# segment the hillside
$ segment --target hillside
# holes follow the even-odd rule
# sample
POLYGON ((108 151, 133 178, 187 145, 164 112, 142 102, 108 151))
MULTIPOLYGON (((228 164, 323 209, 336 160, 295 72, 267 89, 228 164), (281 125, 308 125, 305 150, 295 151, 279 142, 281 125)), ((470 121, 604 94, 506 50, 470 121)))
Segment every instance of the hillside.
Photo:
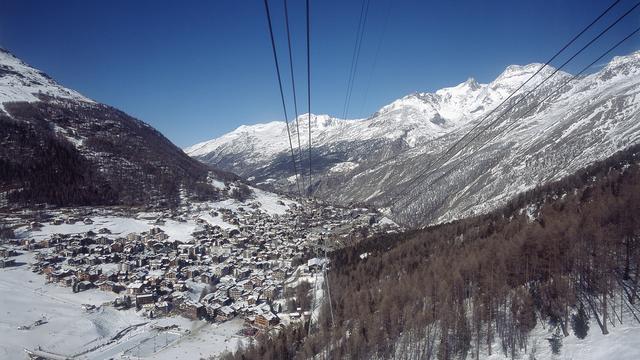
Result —
POLYGON ((60 85, 44 73, 29 66, 5 50, 0 49, 0 137, 2 144, 0 155, 0 206, 47 204, 59 206, 133 204, 169 206, 177 204, 182 187, 192 196, 213 198, 217 196, 215 188, 207 183, 211 179, 237 179, 234 175, 218 171, 192 159, 151 126, 112 107, 98 103, 60 85))
POLYGON ((636 146, 564 179, 520 195, 507 206, 488 214, 398 235, 374 237, 351 248, 332 254, 333 266, 330 274, 332 315, 325 300, 320 318, 307 339, 305 329, 294 327, 271 337, 265 335, 256 343, 226 358, 262 359, 309 358, 319 355, 334 359, 405 359, 550 358, 572 356, 563 353, 563 341, 567 343, 567 349, 580 357, 598 358, 598 354, 611 355, 613 351, 625 358, 634 358, 640 355, 633 347, 619 346, 623 338, 637 334, 640 327, 638 296, 640 277, 640 223, 637 215, 640 211, 640 148, 636 146), (616 343, 616 350, 602 347, 616 343))
MULTIPOLYGON (((431 93, 411 94, 384 107, 367 119, 343 120, 324 115, 311 115, 313 142, 313 191, 316 196, 338 202, 366 202, 387 210, 396 221, 412 226, 431 224, 484 213, 503 205, 518 193, 561 178, 637 143, 640 138, 640 102, 637 97, 640 86, 640 51, 625 56, 617 57, 598 71, 559 87, 571 75, 561 70, 524 100, 496 121, 495 125, 464 149, 457 148, 442 161, 435 163, 442 153, 474 127, 513 91, 540 68, 541 64, 508 67, 491 83, 481 84, 472 79, 458 85, 431 93), (539 103, 557 89, 557 93, 545 102, 539 103)), ((243 126, 219 138, 189 147, 186 152, 197 159, 220 168, 233 171, 256 182, 287 190, 293 190, 293 175, 284 122, 243 126)), ((549 67, 544 69, 514 97, 486 120, 484 124, 492 123, 504 109, 522 99, 523 95, 555 70, 549 67)), ((299 117, 301 132, 308 132, 307 114, 299 117)), ((308 144, 302 136, 303 148, 308 144)))

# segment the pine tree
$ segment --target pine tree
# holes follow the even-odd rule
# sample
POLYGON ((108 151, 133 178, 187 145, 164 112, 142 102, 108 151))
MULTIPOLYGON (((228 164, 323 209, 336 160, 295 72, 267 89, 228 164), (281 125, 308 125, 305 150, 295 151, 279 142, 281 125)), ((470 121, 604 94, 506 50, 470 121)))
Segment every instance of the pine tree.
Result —
POLYGON ((562 347, 562 340, 563 336, 559 327, 556 327, 556 330, 552 337, 547 339, 549 341, 551 349, 553 354, 558 355, 559 355, 562 347))
POLYGON ((571 326, 573 330, 575 336, 579 338, 579 339, 583 339, 587 336, 589 328, 589 317, 586 313, 583 305, 580 305, 579 309, 577 313, 572 315, 571 322, 571 326))

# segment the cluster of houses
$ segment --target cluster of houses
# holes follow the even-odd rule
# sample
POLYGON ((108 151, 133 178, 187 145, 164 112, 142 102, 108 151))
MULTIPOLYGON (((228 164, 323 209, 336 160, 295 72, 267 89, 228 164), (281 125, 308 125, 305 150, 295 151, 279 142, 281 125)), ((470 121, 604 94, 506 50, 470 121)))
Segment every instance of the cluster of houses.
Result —
POLYGON ((0 247, 0 268, 4 268, 14 266, 16 263, 14 258, 11 258, 14 256, 18 254, 15 250, 4 247, 0 247))
MULTIPOLYGON (((239 207, 235 209, 206 209, 208 219, 219 217, 227 227, 213 225, 201 217, 202 210, 165 216, 182 219, 190 216, 199 225, 189 239, 170 238, 159 226, 164 224, 163 217, 153 220, 148 231, 115 236, 108 228, 99 228, 80 234, 53 234, 42 240, 26 239, 14 240, 16 246, 36 253, 31 269, 46 276, 47 281, 70 287, 75 293, 94 288, 119 294, 114 304, 117 308, 136 307, 150 317, 178 314, 191 319, 205 319, 219 323, 239 316, 258 329, 268 329, 280 322, 287 279, 319 270, 320 262, 314 259, 328 244, 359 232, 359 228, 366 227, 375 231, 389 230, 365 209, 347 209, 315 204, 303 207, 293 204, 285 214, 273 216, 262 211, 256 206, 239 207)), ((71 219, 60 216, 49 221, 51 225, 81 221, 85 224, 92 224, 91 217, 71 219)), ((12 256, 7 249, 0 248, 0 268, 12 256)), ((41 228, 42 223, 31 223, 33 229, 41 228)))

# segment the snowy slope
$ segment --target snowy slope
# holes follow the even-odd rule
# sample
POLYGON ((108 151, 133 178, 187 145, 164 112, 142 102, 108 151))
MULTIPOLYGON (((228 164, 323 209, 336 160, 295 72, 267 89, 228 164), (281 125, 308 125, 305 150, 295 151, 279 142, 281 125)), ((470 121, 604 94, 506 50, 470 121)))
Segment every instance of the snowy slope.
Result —
MULTIPOLYGON (((388 209, 394 219, 406 225, 421 225, 458 218, 491 210, 516 194, 540 184, 557 179, 638 142, 640 138, 639 112, 640 108, 640 51, 625 56, 617 57, 598 72, 575 80, 564 86, 543 104, 539 102, 560 87, 570 75, 560 71, 521 102, 522 96, 554 72, 553 68, 546 68, 496 112, 491 111, 540 68, 542 64, 511 65, 491 83, 481 85, 472 78, 458 85, 429 93, 412 94, 392 102, 365 120, 337 120, 325 115, 311 118, 321 120, 326 126, 313 127, 314 191, 317 196, 343 202, 367 202, 388 209), (487 120, 476 131, 495 121, 495 125, 484 133, 462 151, 449 153, 440 163, 433 163, 447 149, 488 115, 487 120), (517 105, 503 116, 497 116, 513 104, 517 105), (409 189, 403 188, 416 178, 409 189)), ((244 126, 224 136, 186 149, 187 153, 200 160, 285 190, 291 190, 293 184, 285 180, 293 174, 283 122, 272 122, 265 131, 265 125, 244 126)), ((303 149, 308 144, 302 136, 303 149)), ((307 129, 302 121, 300 130, 307 129)))
POLYGON ((4 103, 21 101, 28 102, 33 102, 40 101, 43 95, 91 103, 95 102, 73 90, 65 88, 57 83, 46 74, 31 67, 4 49, 0 48, 0 110, 4 110, 4 103))
MULTIPOLYGON (((588 334, 584 339, 580 339, 572 333, 567 337, 562 338, 562 344, 559 354, 553 354, 548 340, 554 334, 551 328, 539 323, 532 331, 530 335, 527 353, 520 354, 521 359, 586 360, 614 359, 623 360, 631 360, 640 358, 640 349, 637 345, 637 340, 640 336, 640 324, 633 318, 633 314, 628 311, 623 312, 623 322, 616 321, 608 326, 609 334, 603 336, 595 319, 591 319, 588 334)), ((492 355, 489 356, 485 348, 481 349, 479 358, 485 360, 508 360, 512 358, 509 354, 505 354, 501 348, 500 344, 495 343, 492 349, 492 355)))

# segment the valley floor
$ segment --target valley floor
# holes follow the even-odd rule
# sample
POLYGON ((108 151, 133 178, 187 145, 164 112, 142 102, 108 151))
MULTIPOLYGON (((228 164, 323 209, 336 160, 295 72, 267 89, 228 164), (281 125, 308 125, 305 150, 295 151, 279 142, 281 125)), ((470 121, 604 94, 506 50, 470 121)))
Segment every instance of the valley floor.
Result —
POLYGON ((33 260, 33 254, 27 253, 15 258, 19 266, 0 270, 0 358, 8 360, 26 359, 25 350, 40 350, 49 353, 91 360, 114 358, 138 357, 148 359, 175 359, 204 357, 235 349, 241 337, 235 334, 242 328, 243 320, 235 320, 220 324, 212 324, 202 321, 193 321, 180 317, 173 317, 151 320, 138 315, 133 310, 119 311, 101 304, 112 301, 116 295, 95 289, 73 294, 70 288, 45 283, 45 278, 30 271, 25 264, 33 260), (84 305, 96 305, 96 310, 86 310, 84 305), (178 325, 170 330, 159 330, 158 327, 168 327, 178 325), (45 321, 42 325, 34 326, 37 320, 45 321), (22 326, 30 329, 19 330, 22 326))

